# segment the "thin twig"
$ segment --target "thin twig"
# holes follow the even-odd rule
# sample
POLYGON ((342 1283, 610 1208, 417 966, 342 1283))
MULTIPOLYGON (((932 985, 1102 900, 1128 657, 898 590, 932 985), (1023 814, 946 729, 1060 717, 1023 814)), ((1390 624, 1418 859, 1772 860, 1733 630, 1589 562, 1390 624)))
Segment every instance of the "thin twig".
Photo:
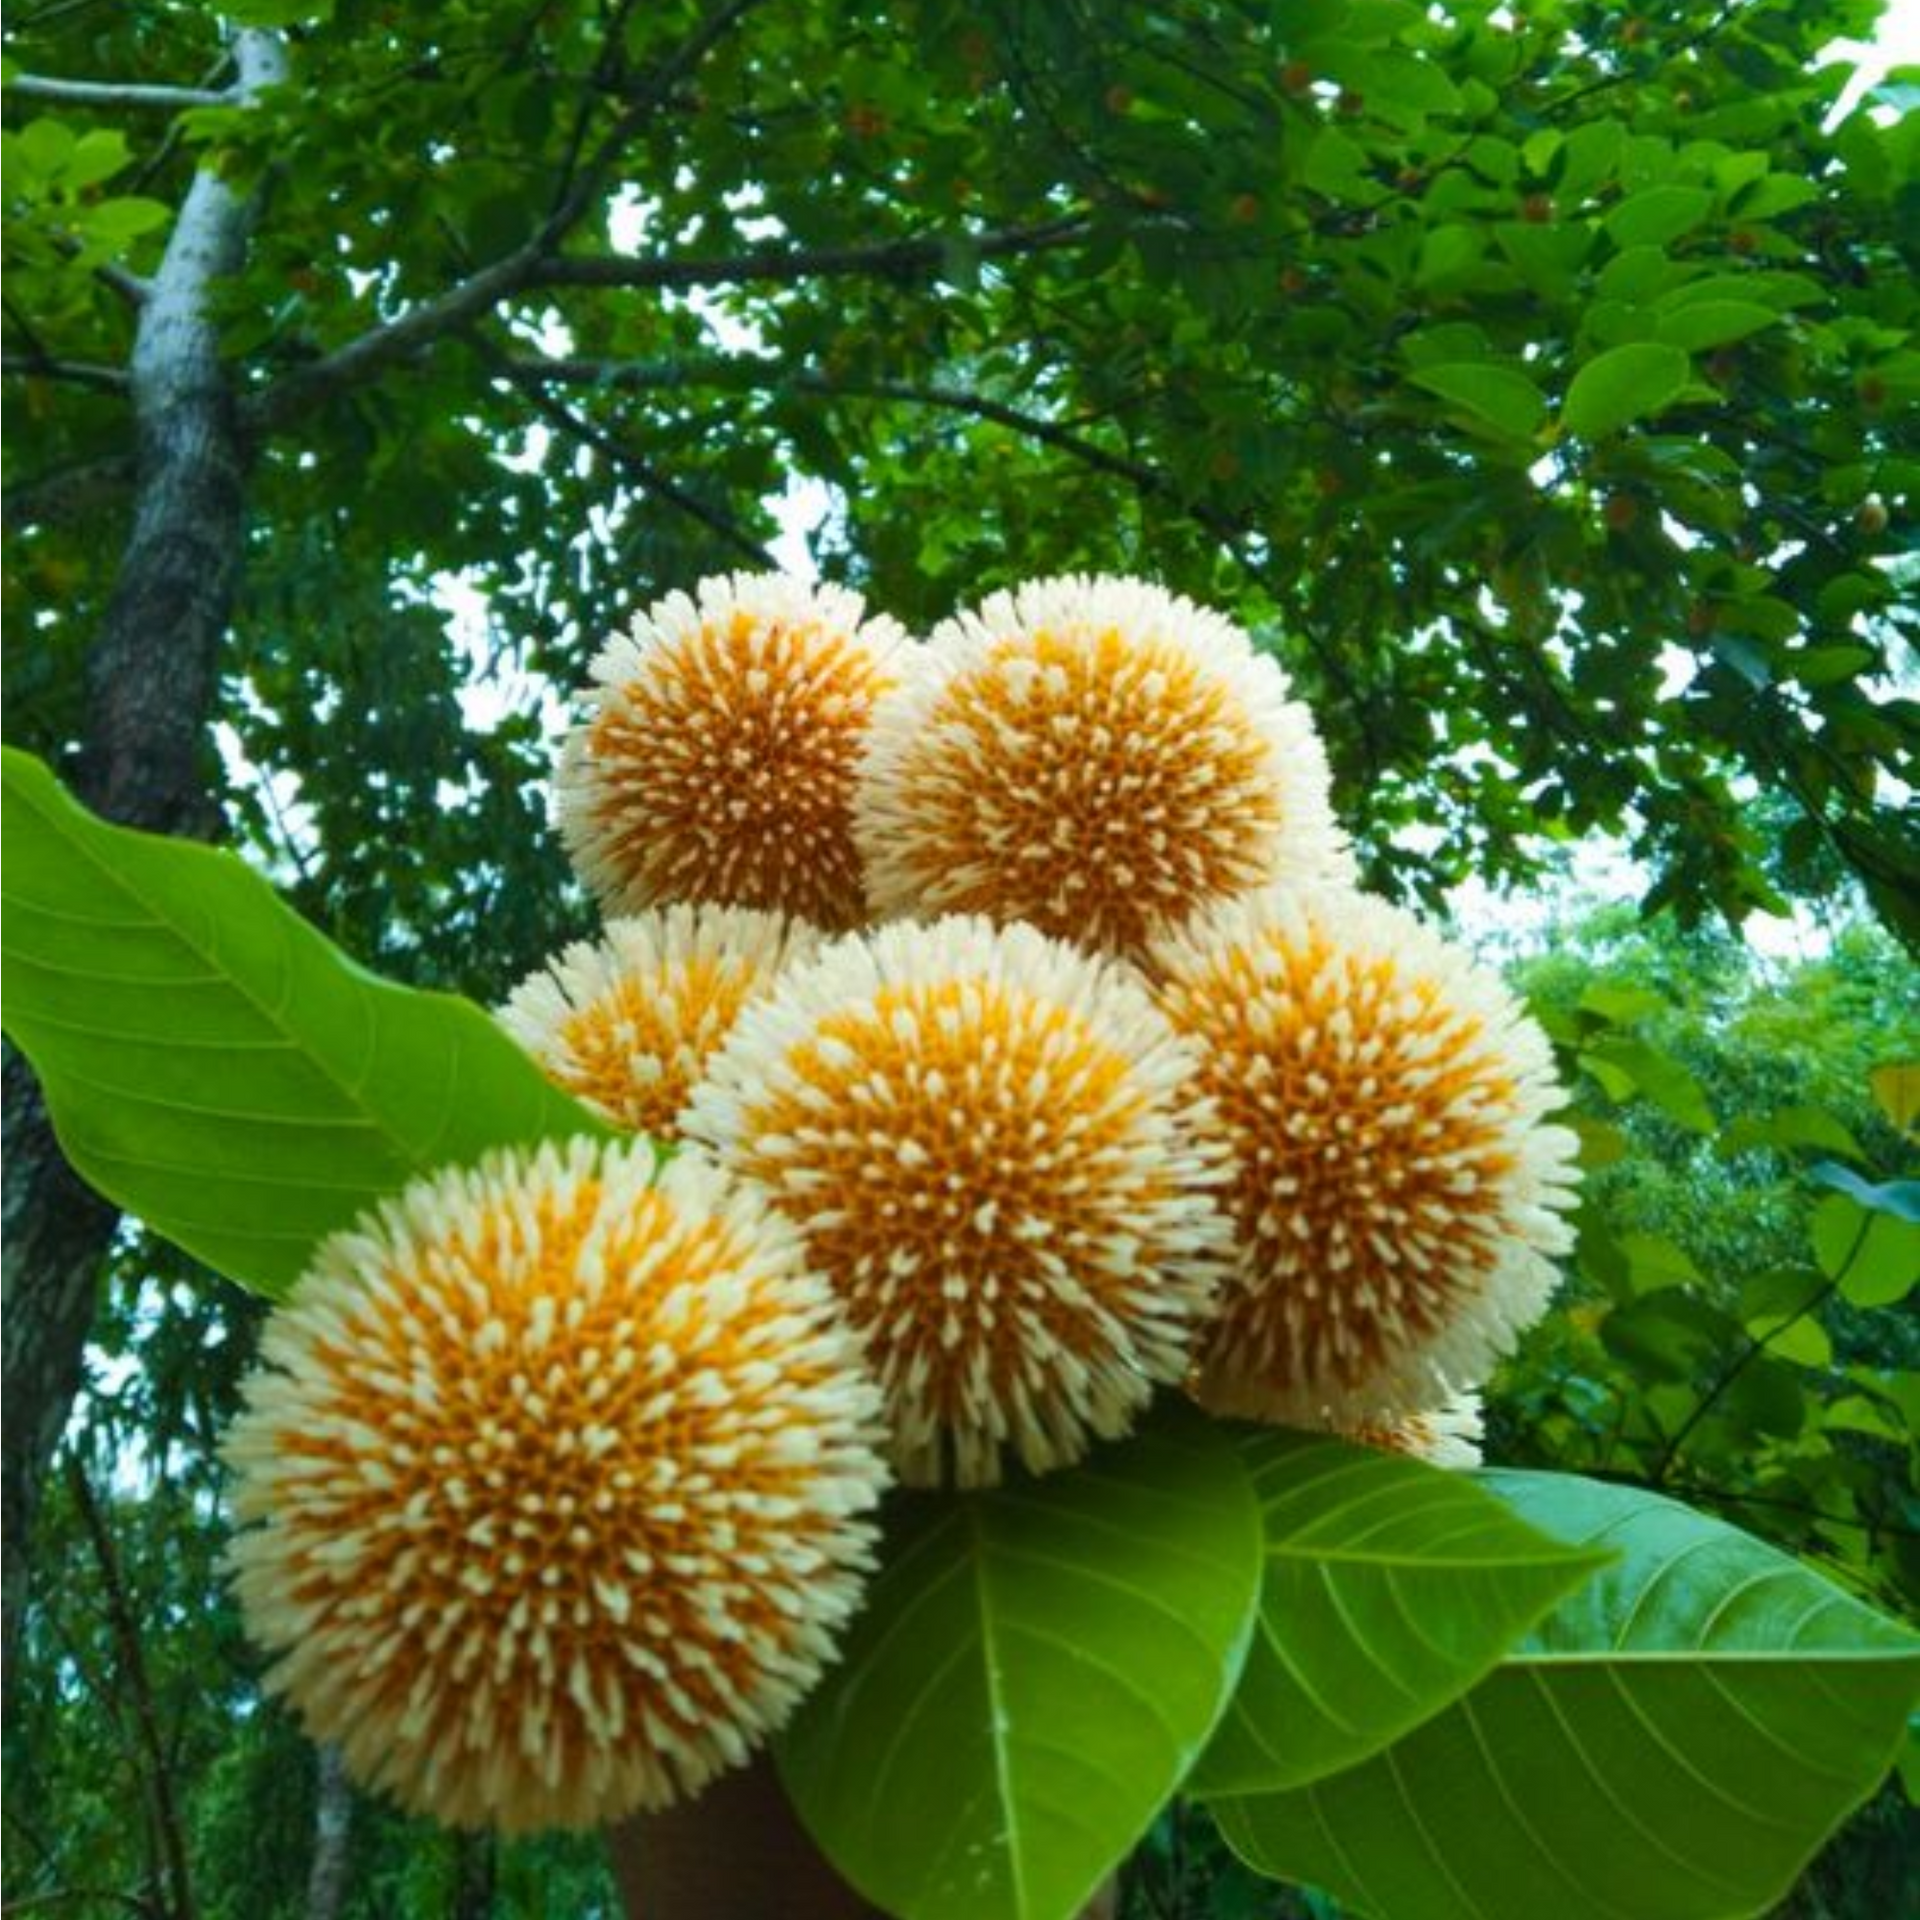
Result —
POLYGON ((1792 1313, 1762 1335, 1748 1337, 1747 1343, 1715 1380, 1668 1441, 1654 1466, 1655 1484, 1664 1483, 1685 1442, 1740 1375, 1777 1338, 1831 1298, 1864 1243, 1871 1218, 1863 1220, 1837 1277, 1829 1279, 1792 1313))
POLYGON ((128 1892, 102 1888, 70 1888, 30 1895, 0 1906, 0 1916, 12 1916, 77 1902, 116 1904, 148 1920, 153 1920, 154 1908, 148 1900, 128 1892))
POLYGON ((6 94, 70 106, 178 112, 191 108, 230 105, 234 97, 228 93, 204 88, 140 83, 108 83, 21 74, 5 82, 6 94))
POLYGON ((132 1696, 137 1729, 148 1759, 149 1787, 170 1896, 166 1902, 167 1920, 192 1920, 193 1902, 184 1841, 137 1624, 123 1581, 115 1545, 80 1459, 70 1452, 65 1463, 71 1493, 93 1549, 104 1587, 109 1621, 125 1683, 132 1696))
POLYGON ((96 363, 71 361, 37 353, 28 355, 0 357, 0 376, 48 379, 124 395, 130 383, 125 369, 96 363))
POLYGON ((536 383, 521 376, 504 357, 482 342, 482 352, 508 382, 521 392, 536 413, 559 431, 600 453, 642 488, 704 526, 734 550, 761 568, 772 569, 776 564, 770 553, 724 512, 706 503, 662 474, 650 462, 590 420, 541 391, 536 383))

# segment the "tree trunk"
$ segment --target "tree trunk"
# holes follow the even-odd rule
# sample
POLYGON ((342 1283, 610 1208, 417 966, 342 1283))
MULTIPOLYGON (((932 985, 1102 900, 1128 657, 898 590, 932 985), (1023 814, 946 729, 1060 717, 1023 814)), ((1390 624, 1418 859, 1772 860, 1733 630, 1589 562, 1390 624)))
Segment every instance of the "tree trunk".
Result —
MULTIPOLYGON (((87 712, 76 784, 109 819, 158 831, 210 832, 216 818, 200 773, 224 637, 239 575, 244 534, 244 471, 233 395, 220 355, 211 294, 243 261, 252 208, 214 174, 195 175, 140 313, 129 370, 137 463, 133 526, 87 670, 87 712)), ((6 1163, 0 1301, 6 1327, 0 1388, 7 1410, 0 1460, 5 1525, 0 1656, 10 1677, 25 1603, 30 1540, 41 1485, 77 1390, 101 1261, 117 1220, 116 1210, 86 1191, 64 1163, 30 1072, 11 1057, 6 1064, 0 1147, 6 1163)), ((245 29, 235 36, 239 103, 284 76, 284 51, 279 34, 245 29)))
POLYGON ((4 1379, 5 1423, 0 1432, 0 1574, 3 1579, 5 1705, 10 1716, 15 1669, 15 1634, 23 1612, 29 1534, 46 1470, 59 1440, 79 1380, 84 1343, 93 1312, 95 1274, 117 1214, 73 1173, 53 1140, 36 1083, 23 1058, 8 1046, 4 1062, 5 1140, 0 1159, 0 1214, 4 1303, 0 1316, 0 1363, 4 1379))
POLYGON ((343 1911, 348 1882, 353 1796, 340 1748, 330 1743, 316 1747, 316 1790, 313 1851, 307 1885, 306 1920, 338 1920, 343 1911))

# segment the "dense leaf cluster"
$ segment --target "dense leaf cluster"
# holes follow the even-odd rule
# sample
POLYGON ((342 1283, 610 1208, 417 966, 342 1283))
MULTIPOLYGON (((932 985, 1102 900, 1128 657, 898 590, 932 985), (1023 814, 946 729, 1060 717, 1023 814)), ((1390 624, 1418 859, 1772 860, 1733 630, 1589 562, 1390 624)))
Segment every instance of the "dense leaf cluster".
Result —
POLYGON ((1516 18, 1479 0, 1433 15, 1402 0, 1314 0, 1314 5, 770 7, 444 5, 432 16, 343 0, 249 11, 289 26, 290 79, 246 107, 223 99, 216 22, 202 7, 42 8, 13 22, 12 58, 32 72, 167 75, 182 101, 119 111, 25 92, 10 100, 8 371, 20 384, 10 567, 15 736, 52 748, 74 734, 79 652, 104 596, 129 483, 126 275, 150 271, 187 168, 200 161, 264 195, 252 249, 221 295, 224 346, 255 463, 248 595, 226 684, 235 742, 280 784, 317 896, 354 915, 379 906, 401 942, 440 922, 461 965, 466 913, 519 926, 528 880, 500 881, 528 822, 510 777, 531 767, 525 722, 461 721, 474 654, 568 679, 598 635, 642 598, 766 541, 769 500, 796 481, 832 490, 822 557, 916 619, 1002 581, 1067 565, 1151 570, 1252 620, 1287 656, 1332 735, 1346 807, 1383 878, 1433 894, 1465 873, 1527 872, 1541 833, 1633 832, 1667 899, 1739 913, 1777 898, 1776 852, 1803 887, 1857 872, 1892 914, 1914 849, 1876 800, 1913 754, 1912 707, 1893 696, 1908 622, 1890 566, 1910 532, 1912 135, 1895 85, 1833 117, 1847 68, 1811 63, 1833 37, 1870 28, 1873 5, 1702 1, 1640 15, 1552 0, 1516 18), (454 640, 422 599, 448 573, 489 595, 488 633, 454 640), (416 870, 375 871, 403 821, 416 870), (1784 806, 1765 833, 1742 810, 1758 793, 1784 806))

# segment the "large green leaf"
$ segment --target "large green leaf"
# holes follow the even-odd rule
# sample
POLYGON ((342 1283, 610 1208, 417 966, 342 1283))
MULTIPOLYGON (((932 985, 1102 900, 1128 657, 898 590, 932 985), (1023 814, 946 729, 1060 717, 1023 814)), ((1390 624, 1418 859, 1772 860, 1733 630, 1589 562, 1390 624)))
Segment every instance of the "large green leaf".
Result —
POLYGON ((1546 403, 1536 384, 1521 371, 1475 361, 1420 367, 1407 376, 1411 383, 1432 391, 1499 435, 1518 440, 1530 439, 1545 417, 1546 403))
POLYGON ((1527 1520, 1623 1556, 1548 1616, 1520 1651, 1456 1705, 1361 1766, 1297 1791, 1215 1803, 1227 1839, 1258 1870, 1319 1885, 1375 1920, 1717 1920, 1764 1911, 1784 1893, 1825 1836, 1877 1783, 1895 1757, 1920 1683, 1920 1641, 1780 1552, 1662 1497, 1565 1476, 1502 1472, 1485 1478, 1527 1520))
POLYGON ((1596 356, 1575 374, 1563 404, 1562 423, 1564 431, 1590 439, 1601 438, 1633 420, 1659 412, 1674 401, 1689 383, 1689 357, 1677 346, 1653 342, 1634 342, 1617 346, 1596 356))
POLYGON ((1142 1834, 1194 1762, 1233 1690, 1252 1628, 1260 1581, 1260 1518, 1246 1472, 1227 1434, 1194 1417, 1158 1425, 1071 1471, 988 1493, 912 1501, 841 1663, 808 1702, 779 1745, 781 1771, 800 1815, 843 1874, 889 1912, 918 1920, 1069 1920, 1142 1834))
POLYGON ((1196 1794, 1243 1794, 1295 1787, 1350 1766, 1412 1729, 1468 1690, 1552 1604, 1586 1579, 1605 1556, 1554 1540, 1517 1518, 1509 1506, 1462 1474, 1324 1436, 1264 1431, 1248 1435, 1242 1446, 1265 1517, 1266 1566, 1259 1625, 1233 1705, 1188 1785, 1196 1794))
POLYGON ((229 1278, 263 1293, 282 1294, 298 1276, 313 1244, 419 1173, 505 1143, 600 1128, 584 1110, 552 1086, 483 1010, 451 996, 413 991, 371 976, 283 905, 261 879, 230 854, 108 825, 81 809, 34 758, 5 752, 4 947, 7 1027, 38 1072, 63 1149, 91 1185, 229 1278))

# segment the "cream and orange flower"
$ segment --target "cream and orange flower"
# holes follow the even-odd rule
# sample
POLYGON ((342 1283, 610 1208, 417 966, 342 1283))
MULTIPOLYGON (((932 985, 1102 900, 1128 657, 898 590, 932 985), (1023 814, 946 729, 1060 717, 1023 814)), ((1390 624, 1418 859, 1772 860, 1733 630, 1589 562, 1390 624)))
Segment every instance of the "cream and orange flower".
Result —
POLYGON ((746 1010, 690 1103, 685 1128, 735 1171, 759 1181, 796 1225, 862 1335, 885 1397, 895 1462, 910 1484, 992 1484, 1010 1452, 1035 1472, 1066 1465, 1131 1425, 1157 1383, 1185 1376, 1196 1326, 1211 1303, 1225 1247, 1225 1223, 1212 1198, 1224 1170, 1219 1149, 1203 1144, 1204 1105, 1191 1090, 1197 1062, 1124 968, 1083 955, 1029 928, 958 916, 927 926, 905 923, 837 941, 746 1010))
POLYGON ((874 1449, 876 1397, 853 1337, 787 1224, 690 1152, 660 1170, 647 1144, 571 1142, 432 1175, 321 1247, 293 1299, 270 1320, 246 1406, 225 1447, 235 1475, 237 1590, 250 1632, 278 1658, 268 1680, 367 1785, 454 1825, 589 1827, 691 1792, 779 1722, 823 1668, 861 1590, 884 1471, 874 1449))
POLYGON ((499 1019, 557 1084, 615 1125, 659 1139, 676 1138, 678 1116, 703 1068, 749 1000, 768 989, 781 967, 812 952, 820 938, 814 929, 760 910, 679 904, 611 921, 599 941, 576 943, 520 984, 500 1011, 499 1019))
POLYGON ((694 597, 670 594, 609 642, 595 661, 590 712, 568 739, 557 780, 555 814, 575 867, 610 912, 626 912, 657 903, 688 901, 769 909, 836 930, 859 925, 866 916, 862 868, 851 829, 855 776, 874 700, 891 685, 905 635, 885 617, 865 618, 858 594, 781 575, 739 575, 702 580, 694 597))
POLYGON ((1468 1391, 1435 1409, 1403 1412, 1384 1412, 1375 1418, 1342 1428, 1346 1436, 1363 1444, 1406 1455, 1430 1464, 1454 1470, 1469 1470, 1482 1465, 1483 1411, 1479 1393, 1468 1391))
POLYGON ((1021 921, 1094 948, 1137 954, 1151 929, 1271 880, 1345 877, 1349 853, 1329 810, 1327 758, 1305 708, 1290 698, 1284 672, 1227 619, 1147 583, 1130 579, 1062 577, 1002 593, 937 629, 876 706, 858 795, 857 828, 875 908, 884 913, 976 912, 1000 922, 1021 921))
POLYGON ((1162 1008, 1205 1057, 1201 1084, 1214 1101, 1233 1156, 1238 1267, 1205 1344, 1195 1392, 1212 1411, 1315 1425, 1376 1421, 1382 1408, 1432 1408, 1485 1375, 1519 1330, 1543 1311, 1571 1236, 1561 1214, 1573 1201, 1575 1137, 1545 1117, 1562 1102, 1546 1041, 1492 973, 1396 907, 1354 893, 1274 889, 1231 904, 1155 948, 1162 1008))

